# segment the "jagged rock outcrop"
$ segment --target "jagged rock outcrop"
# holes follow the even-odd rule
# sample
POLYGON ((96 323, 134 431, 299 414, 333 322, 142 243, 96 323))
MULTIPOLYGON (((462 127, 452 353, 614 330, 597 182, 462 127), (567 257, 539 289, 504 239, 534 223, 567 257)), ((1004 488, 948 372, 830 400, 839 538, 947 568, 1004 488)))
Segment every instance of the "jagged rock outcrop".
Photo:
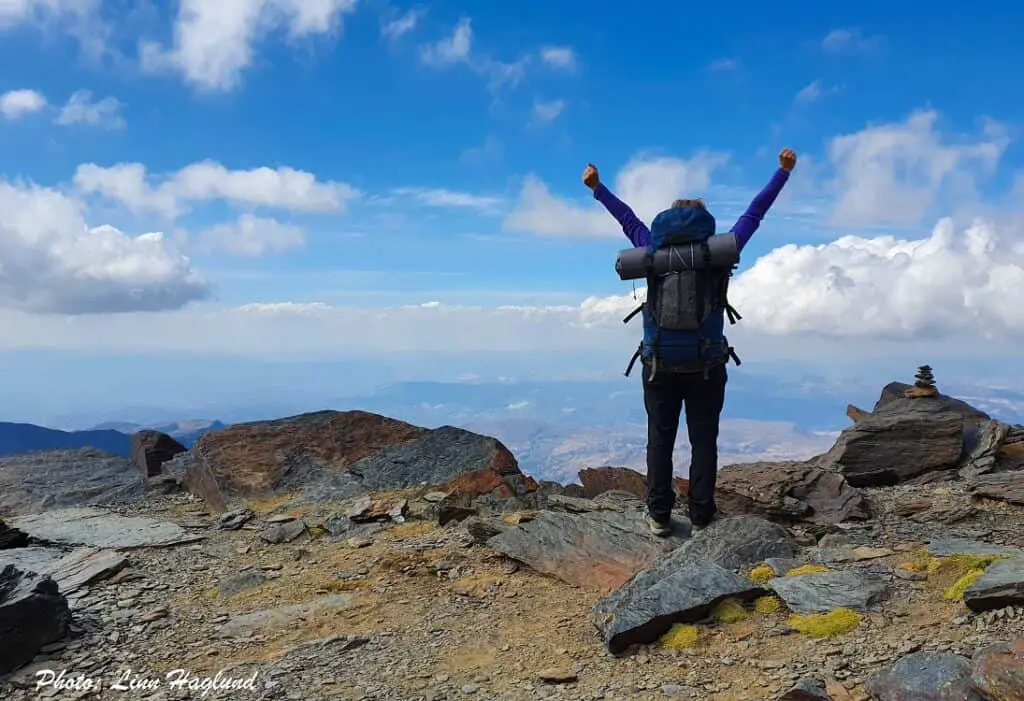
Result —
POLYGON ((984 475, 976 478, 970 482, 972 492, 975 496, 1007 502, 1018 505, 1024 505, 1024 470, 1016 470, 1011 472, 1006 472, 984 475))
POLYGON ((56 583, 47 576, 21 570, 8 564, 0 572, 0 674, 6 673, 30 661, 44 645, 60 640, 66 635, 71 618, 67 601, 59 591, 56 583))
POLYGON ((161 465, 187 449, 182 444, 167 434, 153 430, 144 430, 134 433, 131 439, 131 464, 147 479, 161 474, 161 465))
POLYGON ((0 550, 14 548, 22 548, 28 545, 28 538, 26 534, 19 530, 10 526, 0 518, 0 550))
POLYGON ((940 394, 933 397, 906 398, 902 393, 911 386, 893 382, 883 390, 882 395, 873 412, 847 411, 856 416, 854 425, 844 430, 831 451, 815 460, 822 468, 839 472, 854 487, 889 485, 908 481, 936 471, 953 470, 959 466, 965 449, 965 437, 976 431, 980 424, 989 420, 988 416, 963 402, 940 394))
POLYGON ((730 515, 751 514, 784 521, 809 521, 814 523, 833 524, 850 520, 861 520, 870 517, 870 506, 865 492, 849 485, 842 475, 824 470, 809 462, 762 462, 750 464, 733 465, 722 468, 718 474, 716 499, 722 511, 730 515))
MULTIPOLYGON (((566 496, 576 496, 586 498, 594 498, 608 491, 617 491, 629 493, 641 498, 646 498, 646 476, 637 471, 630 468, 605 466, 596 468, 585 468, 578 473, 582 488, 582 494, 564 490, 560 493, 566 496)), ((673 480, 677 496, 685 497, 689 489, 689 480, 677 477, 673 480)))
POLYGON ((976 612, 1002 608, 1008 606, 1024 605, 1024 557, 1019 556, 996 561, 987 567, 984 571, 964 592, 964 602, 969 609, 976 612))
POLYGON ((523 498, 537 490, 536 482, 522 474, 512 454, 496 439, 448 426, 430 430, 371 413, 324 411, 268 421, 239 424, 204 434, 191 450, 164 464, 164 471, 184 474, 183 485, 217 511, 224 511, 231 496, 260 497, 296 489, 301 490, 300 500, 317 501, 345 498, 371 492, 434 485, 446 491, 479 495, 488 503, 523 498))
POLYGON ((868 689, 875 699, 889 700, 910 699, 925 701, 986 701, 971 681, 971 662, 967 658, 948 652, 922 651, 905 656, 889 668, 868 680, 868 689))
POLYGON ((620 588, 597 602, 592 613, 592 620, 604 639, 610 652, 619 653, 633 645, 653 642, 670 629, 673 624, 700 620, 718 603, 727 598, 750 600, 767 592, 735 571, 772 557, 793 557, 794 544, 782 526, 755 517, 734 517, 720 520, 653 564, 650 568, 637 574, 620 588))
POLYGON ((82 448, 71 450, 42 451, 0 458, 0 513, 10 516, 51 509, 92 505, 107 505, 133 502, 143 498, 146 492, 146 481, 125 457, 91 448, 82 448))

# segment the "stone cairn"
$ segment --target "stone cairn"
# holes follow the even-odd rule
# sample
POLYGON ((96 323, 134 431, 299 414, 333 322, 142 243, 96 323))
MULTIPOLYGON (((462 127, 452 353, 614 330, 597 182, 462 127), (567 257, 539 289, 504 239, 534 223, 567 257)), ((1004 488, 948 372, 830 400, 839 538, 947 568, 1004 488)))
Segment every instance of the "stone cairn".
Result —
POLYGON ((938 395, 934 377, 931 367, 927 365, 919 366, 915 379, 914 387, 907 390, 904 394, 909 398, 915 398, 934 397, 938 395))

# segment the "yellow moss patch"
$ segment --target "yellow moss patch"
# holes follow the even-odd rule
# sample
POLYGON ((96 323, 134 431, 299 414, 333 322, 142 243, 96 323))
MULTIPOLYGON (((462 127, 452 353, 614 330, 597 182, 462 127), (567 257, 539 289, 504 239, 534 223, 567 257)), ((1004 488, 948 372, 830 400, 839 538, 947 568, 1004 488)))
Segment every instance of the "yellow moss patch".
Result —
POLYGON ((906 562, 898 565, 898 568, 917 573, 924 571, 927 567, 917 562, 906 562))
POLYGON ((848 608, 838 608, 824 614, 791 615, 787 622, 790 627, 813 638, 826 638, 841 635, 851 631, 857 627, 862 619, 862 615, 848 608))
POLYGON ((975 555, 959 553, 944 557, 932 559, 927 568, 929 573, 955 574, 960 577, 973 570, 983 570, 993 562, 1005 558, 1001 555, 975 555))
POLYGON ((694 647, 698 640, 700 635, 699 629, 695 626, 678 624, 674 624, 659 640, 659 644, 663 647, 669 649, 685 649, 694 647))
POLYGON ((969 571, 944 592, 943 597, 948 600, 962 600, 966 590, 974 581, 984 573, 984 569, 977 568, 969 571))
POLYGON ((322 526, 311 526, 308 528, 311 538, 317 538, 321 537, 327 533, 326 529, 322 526))
POLYGON ((761 564, 751 570, 748 574, 748 579, 754 583, 759 584, 764 584, 774 577, 774 571, 771 566, 765 564, 761 564))
POLYGON ((828 572, 829 568, 818 565, 804 565, 799 567, 788 570, 786 574, 788 576, 797 576, 807 574, 828 572))
POLYGON ((759 597, 754 604, 755 611, 760 614, 766 615, 778 612, 781 608, 781 601, 775 596, 768 595, 768 596, 759 597))
POLYGON ((720 623, 735 623, 746 619, 749 614, 738 600, 729 598, 722 601, 714 607, 711 614, 713 619, 720 623))

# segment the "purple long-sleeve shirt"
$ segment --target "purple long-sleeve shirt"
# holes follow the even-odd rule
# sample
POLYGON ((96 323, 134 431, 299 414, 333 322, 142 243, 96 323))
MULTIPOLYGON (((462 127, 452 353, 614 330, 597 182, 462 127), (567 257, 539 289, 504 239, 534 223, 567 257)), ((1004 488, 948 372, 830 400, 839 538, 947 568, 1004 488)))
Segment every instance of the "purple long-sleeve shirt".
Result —
MULTIPOLYGON (((779 167, 773 175, 769 182, 752 201, 744 213, 730 230, 736 235, 738 251, 741 251, 756 231, 767 212, 788 180, 789 172, 779 167)), ((622 226, 623 231, 635 247, 646 247, 650 241, 650 230, 635 214, 629 206, 620 200, 601 183, 593 192, 594 196, 622 226)))

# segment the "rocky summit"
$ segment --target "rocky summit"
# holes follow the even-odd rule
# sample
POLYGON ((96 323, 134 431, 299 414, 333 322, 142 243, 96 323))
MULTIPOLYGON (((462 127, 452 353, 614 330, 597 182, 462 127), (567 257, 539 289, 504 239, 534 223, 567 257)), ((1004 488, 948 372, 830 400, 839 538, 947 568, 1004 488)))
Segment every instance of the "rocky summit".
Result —
MULTIPOLYGON (((1024 428, 999 422, 921 380, 925 386, 890 384, 870 412, 850 406, 851 425, 828 452, 808 460, 724 466, 719 475, 720 519, 696 532, 680 507, 671 536, 656 539, 643 522, 644 475, 614 465, 581 470, 579 484, 535 483, 498 440, 452 427, 428 429, 364 412, 323 412, 233 426, 206 433, 190 450, 151 431, 133 438, 130 460, 89 448, 0 457, 0 682, 4 698, 265 699, 428 700, 455 699, 608 699, 1021 701, 1024 689, 1024 428)), ((685 505, 686 480, 675 485, 685 505)))

